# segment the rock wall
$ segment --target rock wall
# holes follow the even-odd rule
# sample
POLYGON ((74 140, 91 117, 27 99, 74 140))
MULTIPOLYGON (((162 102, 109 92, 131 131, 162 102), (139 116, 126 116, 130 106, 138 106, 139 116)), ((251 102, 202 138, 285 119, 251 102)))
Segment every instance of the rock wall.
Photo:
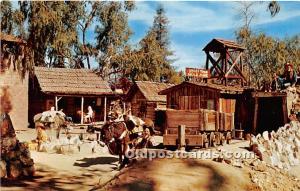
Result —
POLYGON ((281 169, 290 170, 291 166, 299 165, 300 155, 300 123, 297 121, 293 121, 278 129, 277 132, 273 131, 269 133, 269 132, 265 131, 262 135, 260 134, 251 137, 250 147, 252 151, 256 153, 257 156, 268 164, 274 167, 277 167, 281 169))

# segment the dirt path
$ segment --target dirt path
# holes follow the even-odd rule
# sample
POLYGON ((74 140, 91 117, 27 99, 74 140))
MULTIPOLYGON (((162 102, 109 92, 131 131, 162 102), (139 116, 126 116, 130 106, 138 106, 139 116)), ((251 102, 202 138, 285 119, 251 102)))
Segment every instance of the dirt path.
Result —
MULTIPOLYGON (((82 144, 80 153, 68 154, 62 154, 50 153, 31 151, 31 156, 35 163, 35 167, 36 171, 35 175, 32 179, 18 180, 10 180, 12 181, 5 180, 1 182, 1 191, 12 190, 10 191, 27 190, 90 190, 101 181, 108 181, 119 172, 117 169, 118 157, 107 154, 107 153, 99 147, 95 151, 97 152, 93 154, 89 144, 82 144)), ((35 135, 35 131, 31 129, 27 131, 18 133, 17 136, 20 141, 28 141, 34 139, 35 135)))
POLYGON ((120 174, 118 178, 114 180, 108 185, 101 190, 122 190, 120 191, 146 190, 150 191, 155 190, 197 190, 206 191, 220 190, 224 191, 257 190, 255 185, 251 183, 249 175, 244 171, 226 164, 223 164, 206 160, 186 159, 156 159, 153 161, 146 160, 140 161, 133 165, 127 170, 120 174))

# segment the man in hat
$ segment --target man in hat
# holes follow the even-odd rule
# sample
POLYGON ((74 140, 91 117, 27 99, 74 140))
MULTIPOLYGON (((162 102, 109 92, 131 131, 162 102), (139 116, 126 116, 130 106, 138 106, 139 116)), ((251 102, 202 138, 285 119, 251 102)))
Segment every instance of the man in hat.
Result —
POLYGON ((296 84, 297 80, 297 76, 296 72, 295 72, 292 64, 288 63, 285 64, 285 69, 284 73, 281 77, 280 79, 279 77, 279 82, 281 82, 281 89, 287 88, 289 86, 294 86, 296 84))
POLYGON ((138 143, 136 147, 136 148, 140 149, 138 148, 146 148, 153 147, 157 145, 153 136, 154 132, 154 130, 152 128, 144 126, 144 130, 143 133, 142 138, 138 143))

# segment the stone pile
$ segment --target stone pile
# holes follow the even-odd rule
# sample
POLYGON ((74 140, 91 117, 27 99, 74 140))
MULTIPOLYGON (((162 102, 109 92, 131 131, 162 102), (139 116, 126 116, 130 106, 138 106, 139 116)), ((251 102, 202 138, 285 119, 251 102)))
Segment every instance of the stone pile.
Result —
POLYGON ((53 139, 50 141, 42 142, 38 148, 38 151, 43 152, 53 153, 66 154, 71 154, 80 152, 81 145, 84 143, 80 140, 79 136, 74 136, 70 137, 64 137, 57 139, 53 139))
POLYGON ((16 137, 15 136, 13 137, 3 137, 1 141, 1 147, 6 149, 1 149, 1 160, 0 164, 1 168, 1 178, 7 178, 7 177, 15 179, 16 178, 24 176, 33 176, 35 171, 34 166, 34 162, 32 158, 31 160, 30 153, 30 152, 26 143, 22 143, 18 141, 16 137))
POLYGON ((290 170, 291 166, 299 165, 300 161, 300 123, 296 121, 292 121, 291 123, 279 128, 276 132, 274 131, 270 132, 270 133, 266 131, 261 134, 251 137, 250 145, 250 149, 257 155, 259 159, 266 162, 269 165, 282 169, 286 170, 290 170))

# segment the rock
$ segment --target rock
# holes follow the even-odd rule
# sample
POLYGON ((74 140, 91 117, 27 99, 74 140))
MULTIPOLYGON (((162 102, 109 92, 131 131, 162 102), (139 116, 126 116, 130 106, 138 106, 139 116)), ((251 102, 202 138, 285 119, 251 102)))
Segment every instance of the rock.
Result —
POLYGON ((22 175, 22 167, 21 162, 17 160, 18 161, 10 161, 8 173, 8 176, 13 179, 15 179, 22 175))
POLYGON ((254 165, 254 170, 262 172, 265 172, 267 169, 267 167, 265 163, 261 162, 259 163, 255 166, 254 165))
POLYGON ((241 162, 237 160, 233 160, 231 164, 232 164, 232 166, 240 168, 243 168, 243 166, 242 162, 241 162))
POLYGON ((262 136, 265 141, 269 140, 269 132, 268 131, 264 131, 262 135, 262 136))
POLYGON ((28 166, 26 167, 31 166, 35 165, 34 164, 34 163, 33 159, 30 158, 26 156, 22 155, 20 156, 20 160, 23 166, 28 166))
POLYGON ((7 173, 7 170, 6 165, 7 165, 5 161, 3 160, 1 160, 0 165, 1 170, 0 173, 0 177, 2 178, 6 177, 7 173))
POLYGON ((264 149, 267 150, 271 150, 271 144, 269 140, 265 140, 263 143, 264 149))
POLYGON ((33 176, 35 173, 35 169, 33 165, 28 167, 23 168, 22 172, 24 176, 33 176))

